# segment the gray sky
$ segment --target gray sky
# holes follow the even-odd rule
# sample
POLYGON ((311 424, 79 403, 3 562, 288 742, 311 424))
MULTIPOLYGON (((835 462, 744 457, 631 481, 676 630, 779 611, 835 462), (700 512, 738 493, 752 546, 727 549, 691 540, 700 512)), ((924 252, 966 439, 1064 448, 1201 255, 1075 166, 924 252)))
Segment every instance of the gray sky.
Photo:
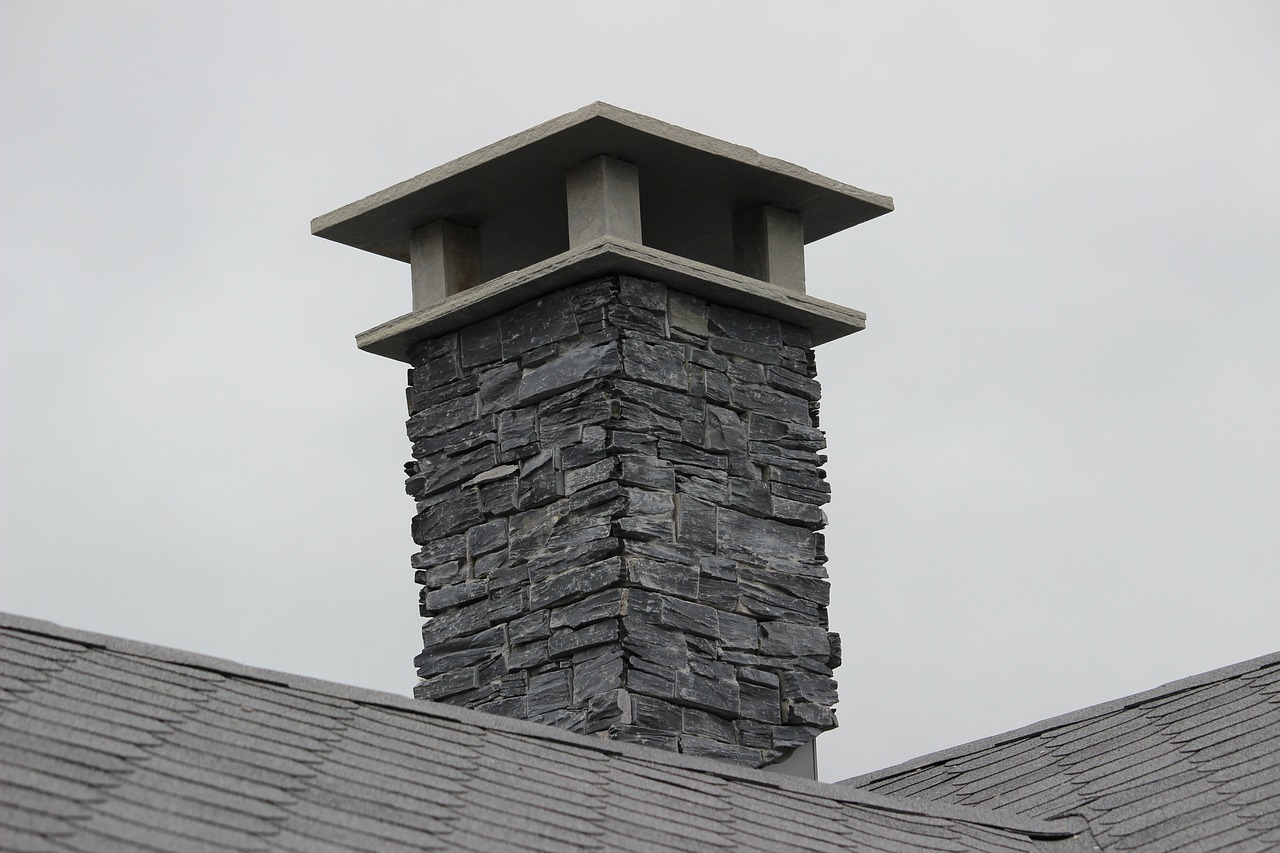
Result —
POLYGON ((409 310, 408 267, 308 236, 310 218, 597 98, 759 150, 896 199, 897 212, 809 247, 810 293, 869 313, 868 330, 818 350, 834 500, 829 508, 833 627, 844 635, 839 731, 822 737, 822 777, 833 780, 1280 648, 1280 350, 1273 327, 1280 314, 1280 7, 1269 3, 360 3, 7 2, 0 9, 3 532, 0 607, 26 615, 348 683, 407 693, 420 641, 404 480, 403 365, 356 351, 352 335, 409 310))

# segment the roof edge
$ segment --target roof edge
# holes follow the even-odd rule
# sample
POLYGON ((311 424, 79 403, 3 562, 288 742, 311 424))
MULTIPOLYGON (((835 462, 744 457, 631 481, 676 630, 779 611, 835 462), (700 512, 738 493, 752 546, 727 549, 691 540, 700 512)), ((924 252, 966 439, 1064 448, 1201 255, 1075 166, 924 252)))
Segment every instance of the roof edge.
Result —
POLYGON ((1271 666, 1280 665, 1280 651, 1264 655, 1183 678, 1128 696, 1089 706, 1002 733, 923 755, 889 767, 841 780, 833 784, 840 786, 856 787, 947 762, 956 758, 980 752, 1052 730, 1140 705, 1158 698, 1164 698, 1271 666))
POLYGON ((338 699, 397 710, 611 754, 631 759, 751 783, 757 787, 836 800, 886 811, 940 818, 1002 829, 1044 839, 1069 838, 1084 830, 1085 823, 1072 817, 1048 821, 978 807, 954 805, 866 791, 843 783, 827 783, 740 767, 702 757, 667 752, 643 746, 577 734, 552 727, 469 709, 242 664, 226 659, 64 626, 44 620, 0 611, 0 628, 100 648, 108 651, 273 684, 338 699))

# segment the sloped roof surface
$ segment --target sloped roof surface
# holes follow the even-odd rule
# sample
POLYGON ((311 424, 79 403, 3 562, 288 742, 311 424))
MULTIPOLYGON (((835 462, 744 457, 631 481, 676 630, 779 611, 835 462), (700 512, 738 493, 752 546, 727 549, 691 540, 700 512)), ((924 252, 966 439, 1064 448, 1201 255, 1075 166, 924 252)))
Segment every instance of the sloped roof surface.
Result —
POLYGON ((1034 817, 1083 815, 1102 849, 1255 850, 1280 848, 1280 655, 1276 653, 1083 710, 1002 735, 926 756, 842 783, 877 792, 994 809, 1034 817))
POLYGON ((838 850, 992 850, 1075 849, 1079 820, 1052 823, 926 802, 919 803, 597 739, 482 713, 240 666, 229 662, 70 630, 20 617, 0 616, 0 848, 36 850, 477 850, 838 850))

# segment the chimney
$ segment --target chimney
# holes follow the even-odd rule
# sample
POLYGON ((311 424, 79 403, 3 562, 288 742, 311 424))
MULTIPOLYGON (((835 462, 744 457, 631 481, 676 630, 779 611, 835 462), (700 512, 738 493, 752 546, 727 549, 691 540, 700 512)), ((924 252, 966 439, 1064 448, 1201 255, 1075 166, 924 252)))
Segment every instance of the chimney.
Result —
POLYGON ((415 696, 757 768, 799 753, 811 769, 813 738, 834 726, 839 638, 828 631, 823 506, 828 501, 813 346, 863 329, 864 314, 805 295, 804 244, 889 212, 891 199, 825 178, 791 164, 603 103, 596 103, 484 148, 312 221, 313 234, 411 264, 413 311, 356 336, 359 348, 409 364, 407 491, 416 502, 413 566, 425 617, 415 696))

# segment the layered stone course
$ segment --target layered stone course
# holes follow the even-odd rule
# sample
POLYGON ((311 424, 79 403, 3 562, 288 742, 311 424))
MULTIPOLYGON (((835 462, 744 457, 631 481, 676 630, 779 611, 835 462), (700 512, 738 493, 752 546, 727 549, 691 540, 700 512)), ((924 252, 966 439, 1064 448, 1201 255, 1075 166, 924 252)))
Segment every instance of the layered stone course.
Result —
POLYGON ((713 304, 656 283, 618 276, 573 286, 448 335, 419 343, 412 354, 407 430, 414 447, 405 488, 418 504, 412 532, 421 549, 413 558, 425 623, 415 696, 757 767, 773 761, 834 725, 839 638, 827 630, 828 587, 822 534, 829 491, 822 469, 824 438, 817 426, 819 392, 808 331, 763 316, 713 304))

